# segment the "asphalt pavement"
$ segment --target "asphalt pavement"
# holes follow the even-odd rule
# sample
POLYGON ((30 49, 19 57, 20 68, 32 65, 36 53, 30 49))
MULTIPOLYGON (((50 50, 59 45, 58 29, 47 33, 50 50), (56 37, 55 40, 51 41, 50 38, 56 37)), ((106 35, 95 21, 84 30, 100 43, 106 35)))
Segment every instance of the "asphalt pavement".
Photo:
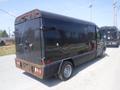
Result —
POLYGON ((98 58, 80 66, 75 68, 72 77, 67 81, 61 81, 58 79, 54 77, 44 80, 42 80, 31 75, 15 67, 15 61, 14 63, 15 57, 15 55, 1 56, 0 59, 0 90, 120 90, 120 48, 108 48, 106 51, 105 56, 100 58, 98 58))

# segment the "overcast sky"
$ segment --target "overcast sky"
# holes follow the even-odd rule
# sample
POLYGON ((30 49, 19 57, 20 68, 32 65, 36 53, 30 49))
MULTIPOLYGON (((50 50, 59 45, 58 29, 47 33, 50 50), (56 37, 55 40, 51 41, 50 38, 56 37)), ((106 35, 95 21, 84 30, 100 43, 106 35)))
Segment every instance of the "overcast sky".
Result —
MULTIPOLYGON (((24 13, 37 8, 38 9, 55 13, 59 14, 76 18, 89 21, 91 20, 90 17, 90 11, 89 7, 90 3, 91 0, 0 0, 0 9, 2 9, 8 12, 12 15, 18 16, 24 13)), ((113 11, 112 6, 113 0, 93 0, 92 21, 98 25, 100 28, 100 26, 109 25, 113 25, 113 11)), ((13 32, 14 28, 14 24, 15 18, 1 11, 0 12, 0 29, 4 29, 8 30, 9 27, 13 32)), ((120 11, 119 9, 118 18, 118 24, 120 28, 120 11)))

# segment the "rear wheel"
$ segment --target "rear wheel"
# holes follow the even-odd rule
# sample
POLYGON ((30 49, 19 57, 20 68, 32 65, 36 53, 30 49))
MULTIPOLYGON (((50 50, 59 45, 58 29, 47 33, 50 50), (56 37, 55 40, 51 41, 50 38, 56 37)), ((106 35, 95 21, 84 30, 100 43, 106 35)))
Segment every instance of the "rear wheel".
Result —
POLYGON ((58 75, 59 79, 64 80, 64 81, 69 79, 71 77, 73 70, 73 66, 71 62, 67 61, 66 61, 64 62, 63 62, 60 72, 58 75))
POLYGON ((102 49, 102 51, 100 55, 100 57, 104 56, 104 49, 102 49))
POLYGON ((117 44, 116 47, 119 47, 119 44, 117 44))

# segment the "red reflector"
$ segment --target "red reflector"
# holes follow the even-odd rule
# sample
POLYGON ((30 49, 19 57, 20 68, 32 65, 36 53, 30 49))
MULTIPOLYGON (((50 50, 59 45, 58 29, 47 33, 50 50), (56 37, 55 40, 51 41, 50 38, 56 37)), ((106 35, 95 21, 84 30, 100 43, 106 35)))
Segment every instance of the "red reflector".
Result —
POLYGON ((20 66, 20 61, 16 61, 16 64, 20 66))
POLYGON ((36 68, 34 70, 36 74, 41 75, 42 73, 42 69, 34 67, 36 68))

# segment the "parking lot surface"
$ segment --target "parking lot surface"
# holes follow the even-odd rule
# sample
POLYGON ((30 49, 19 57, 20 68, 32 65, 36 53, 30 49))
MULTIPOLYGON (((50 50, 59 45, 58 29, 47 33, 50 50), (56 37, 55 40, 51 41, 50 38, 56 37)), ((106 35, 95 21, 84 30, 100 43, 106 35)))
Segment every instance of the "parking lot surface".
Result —
POLYGON ((54 77, 49 79, 43 80, 37 78, 15 67, 15 61, 14 63, 15 55, 1 56, 0 59, 0 90, 120 90, 120 48, 108 48, 106 51, 105 56, 100 58, 98 58, 85 64, 81 65, 78 67, 74 69, 74 72, 72 77, 67 81, 61 81, 58 79, 54 78, 54 77))

